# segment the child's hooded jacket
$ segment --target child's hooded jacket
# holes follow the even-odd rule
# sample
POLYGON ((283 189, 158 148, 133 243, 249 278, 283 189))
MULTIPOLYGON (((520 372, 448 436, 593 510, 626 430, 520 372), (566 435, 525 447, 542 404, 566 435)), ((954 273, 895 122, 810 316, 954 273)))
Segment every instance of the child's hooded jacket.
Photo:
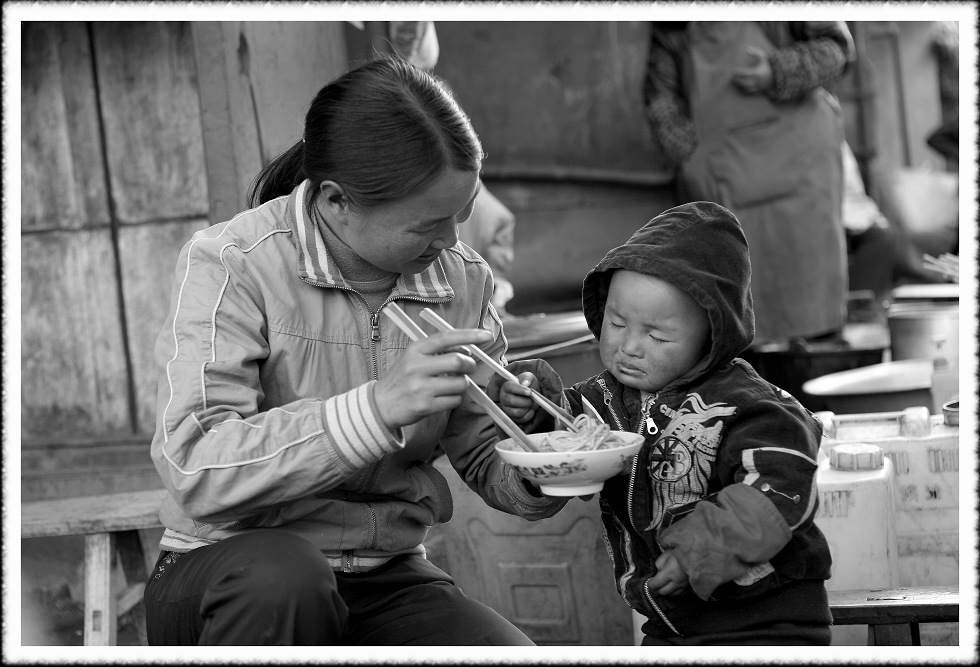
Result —
MULTIPOLYGON (((635 233, 625 244, 610 251, 583 282, 583 308, 590 330, 599 338, 610 278, 615 269, 626 269, 658 277, 687 292, 708 312, 711 329, 710 352, 692 369, 643 402, 638 390, 621 385, 607 370, 566 390, 564 398, 575 414, 581 412, 581 395, 585 395, 613 427, 648 435, 629 473, 607 480, 600 497, 603 526, 619 592, 632 607, 653 620, 645 627, 646 634, 673 637, 726 632, 778 623, 830 624, 824 581, 829 578, 831 561, 827 541, 812 521, 817 511, 816 460, 821 434, 820 424, 795 398, 761 378, 747 362, 737 358, 754 337, 748 246, 736 217, 724 207, 710 202, 694 202, 666 210, 635 233), (691 589, 680 596, 659 596, 646 585, 656 573, 655 559, 669 549, 689 577, 691 589)), ((550 380, 537 369, 546 391, 550 380)))

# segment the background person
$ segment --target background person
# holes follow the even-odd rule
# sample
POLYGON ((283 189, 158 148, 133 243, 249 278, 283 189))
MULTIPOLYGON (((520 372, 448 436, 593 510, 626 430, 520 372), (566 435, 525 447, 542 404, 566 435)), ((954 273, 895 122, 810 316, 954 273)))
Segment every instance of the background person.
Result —
POLYGON ((708 200, 720 203, 737 214, 753 252, 752 283, 758 339, 816 338, 838 334, 845 321, 847 282, 845 241, 841 222, 842 172, 840 146, 844 136, 839 103, 822 87, 840 77, 855 54, 851 37, 844 22, 737 21, 652 23, 647 77, 643 96, 654 137, 667 158, 676 165, 680 201, 708 200))

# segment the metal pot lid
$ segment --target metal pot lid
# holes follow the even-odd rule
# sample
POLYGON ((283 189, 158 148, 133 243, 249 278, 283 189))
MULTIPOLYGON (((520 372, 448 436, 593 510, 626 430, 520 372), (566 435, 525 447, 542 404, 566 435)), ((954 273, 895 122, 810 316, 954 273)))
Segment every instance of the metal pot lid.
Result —
POLYGON ((888 317, 889 321, 896 319, 939 320, 957 319, 959 312, 959 304, 950 302, 945 303, 914 302, 893 304, 888 311, 888 317))
POLYGON ((580 310, 560 313, 540 313, 516 317, 503 320, 503 329, 510 349, 541 346, 571 340, 590 333, 584 314, 580 310))
POLYGON ((912 359, 877 364, 825 375, 808 381, 803 384, 803 391, 812 396, 831 396, 886 393, 924 389, 930 389, 932 385, 933 363, 932 359, 912 359))
POLYGON ((958 283, 938 283, 936 284, 912 284, 895 287, 892 291, 892 299, 896 301, 910 300, 921 301, 946 301, 953 300, 958 301, 960 291, 958 283))

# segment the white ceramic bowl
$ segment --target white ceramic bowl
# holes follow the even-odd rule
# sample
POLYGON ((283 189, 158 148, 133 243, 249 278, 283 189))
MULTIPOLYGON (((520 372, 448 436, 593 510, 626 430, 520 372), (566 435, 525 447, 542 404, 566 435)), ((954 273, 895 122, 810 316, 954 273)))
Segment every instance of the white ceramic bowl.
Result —
MULTIPOLYGON (((541 493, 552 496, 572 496, 592 494, 600 491, 605 481, 623 471, 640 448, 644 439, 640 434, 613 430, 612 433, 630 444, 613 448, 588 451, 550 452, 526 452, 510 438, 497 443, 496 449, 504 461, 514 466, 520 475, 540 488, 541 493)), ((547 437, 547 432, 527 436, 536 443, 547 437)))

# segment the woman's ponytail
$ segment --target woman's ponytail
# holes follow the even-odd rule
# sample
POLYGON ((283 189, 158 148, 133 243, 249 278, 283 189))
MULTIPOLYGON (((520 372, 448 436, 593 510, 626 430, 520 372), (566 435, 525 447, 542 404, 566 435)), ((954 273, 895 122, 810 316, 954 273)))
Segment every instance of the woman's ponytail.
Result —
POLYGON ((280 196, 288 194, 304 179, 304 141, 300 140, 276 157, 262 169, 250 186, 248 198, 249 206, 254 207, 280 196))
MULTIPOLYGON (((253 207, 289 193, 306 178, 317 186, 328 179, 341 186, 353 210, 365 209, 412 195, 433 182, 448 169, 479 173, 483 157, 482 146, 468 119, 445 84, 431 75, 397 58, 385 56, 360 65, 322 87, 312 101, 304 120, 302 141, 296 143, 265 166, 250 186, 249 205, 253 207)), ((318 187, 314 187, 306 205, 312 209, 318 187)))

